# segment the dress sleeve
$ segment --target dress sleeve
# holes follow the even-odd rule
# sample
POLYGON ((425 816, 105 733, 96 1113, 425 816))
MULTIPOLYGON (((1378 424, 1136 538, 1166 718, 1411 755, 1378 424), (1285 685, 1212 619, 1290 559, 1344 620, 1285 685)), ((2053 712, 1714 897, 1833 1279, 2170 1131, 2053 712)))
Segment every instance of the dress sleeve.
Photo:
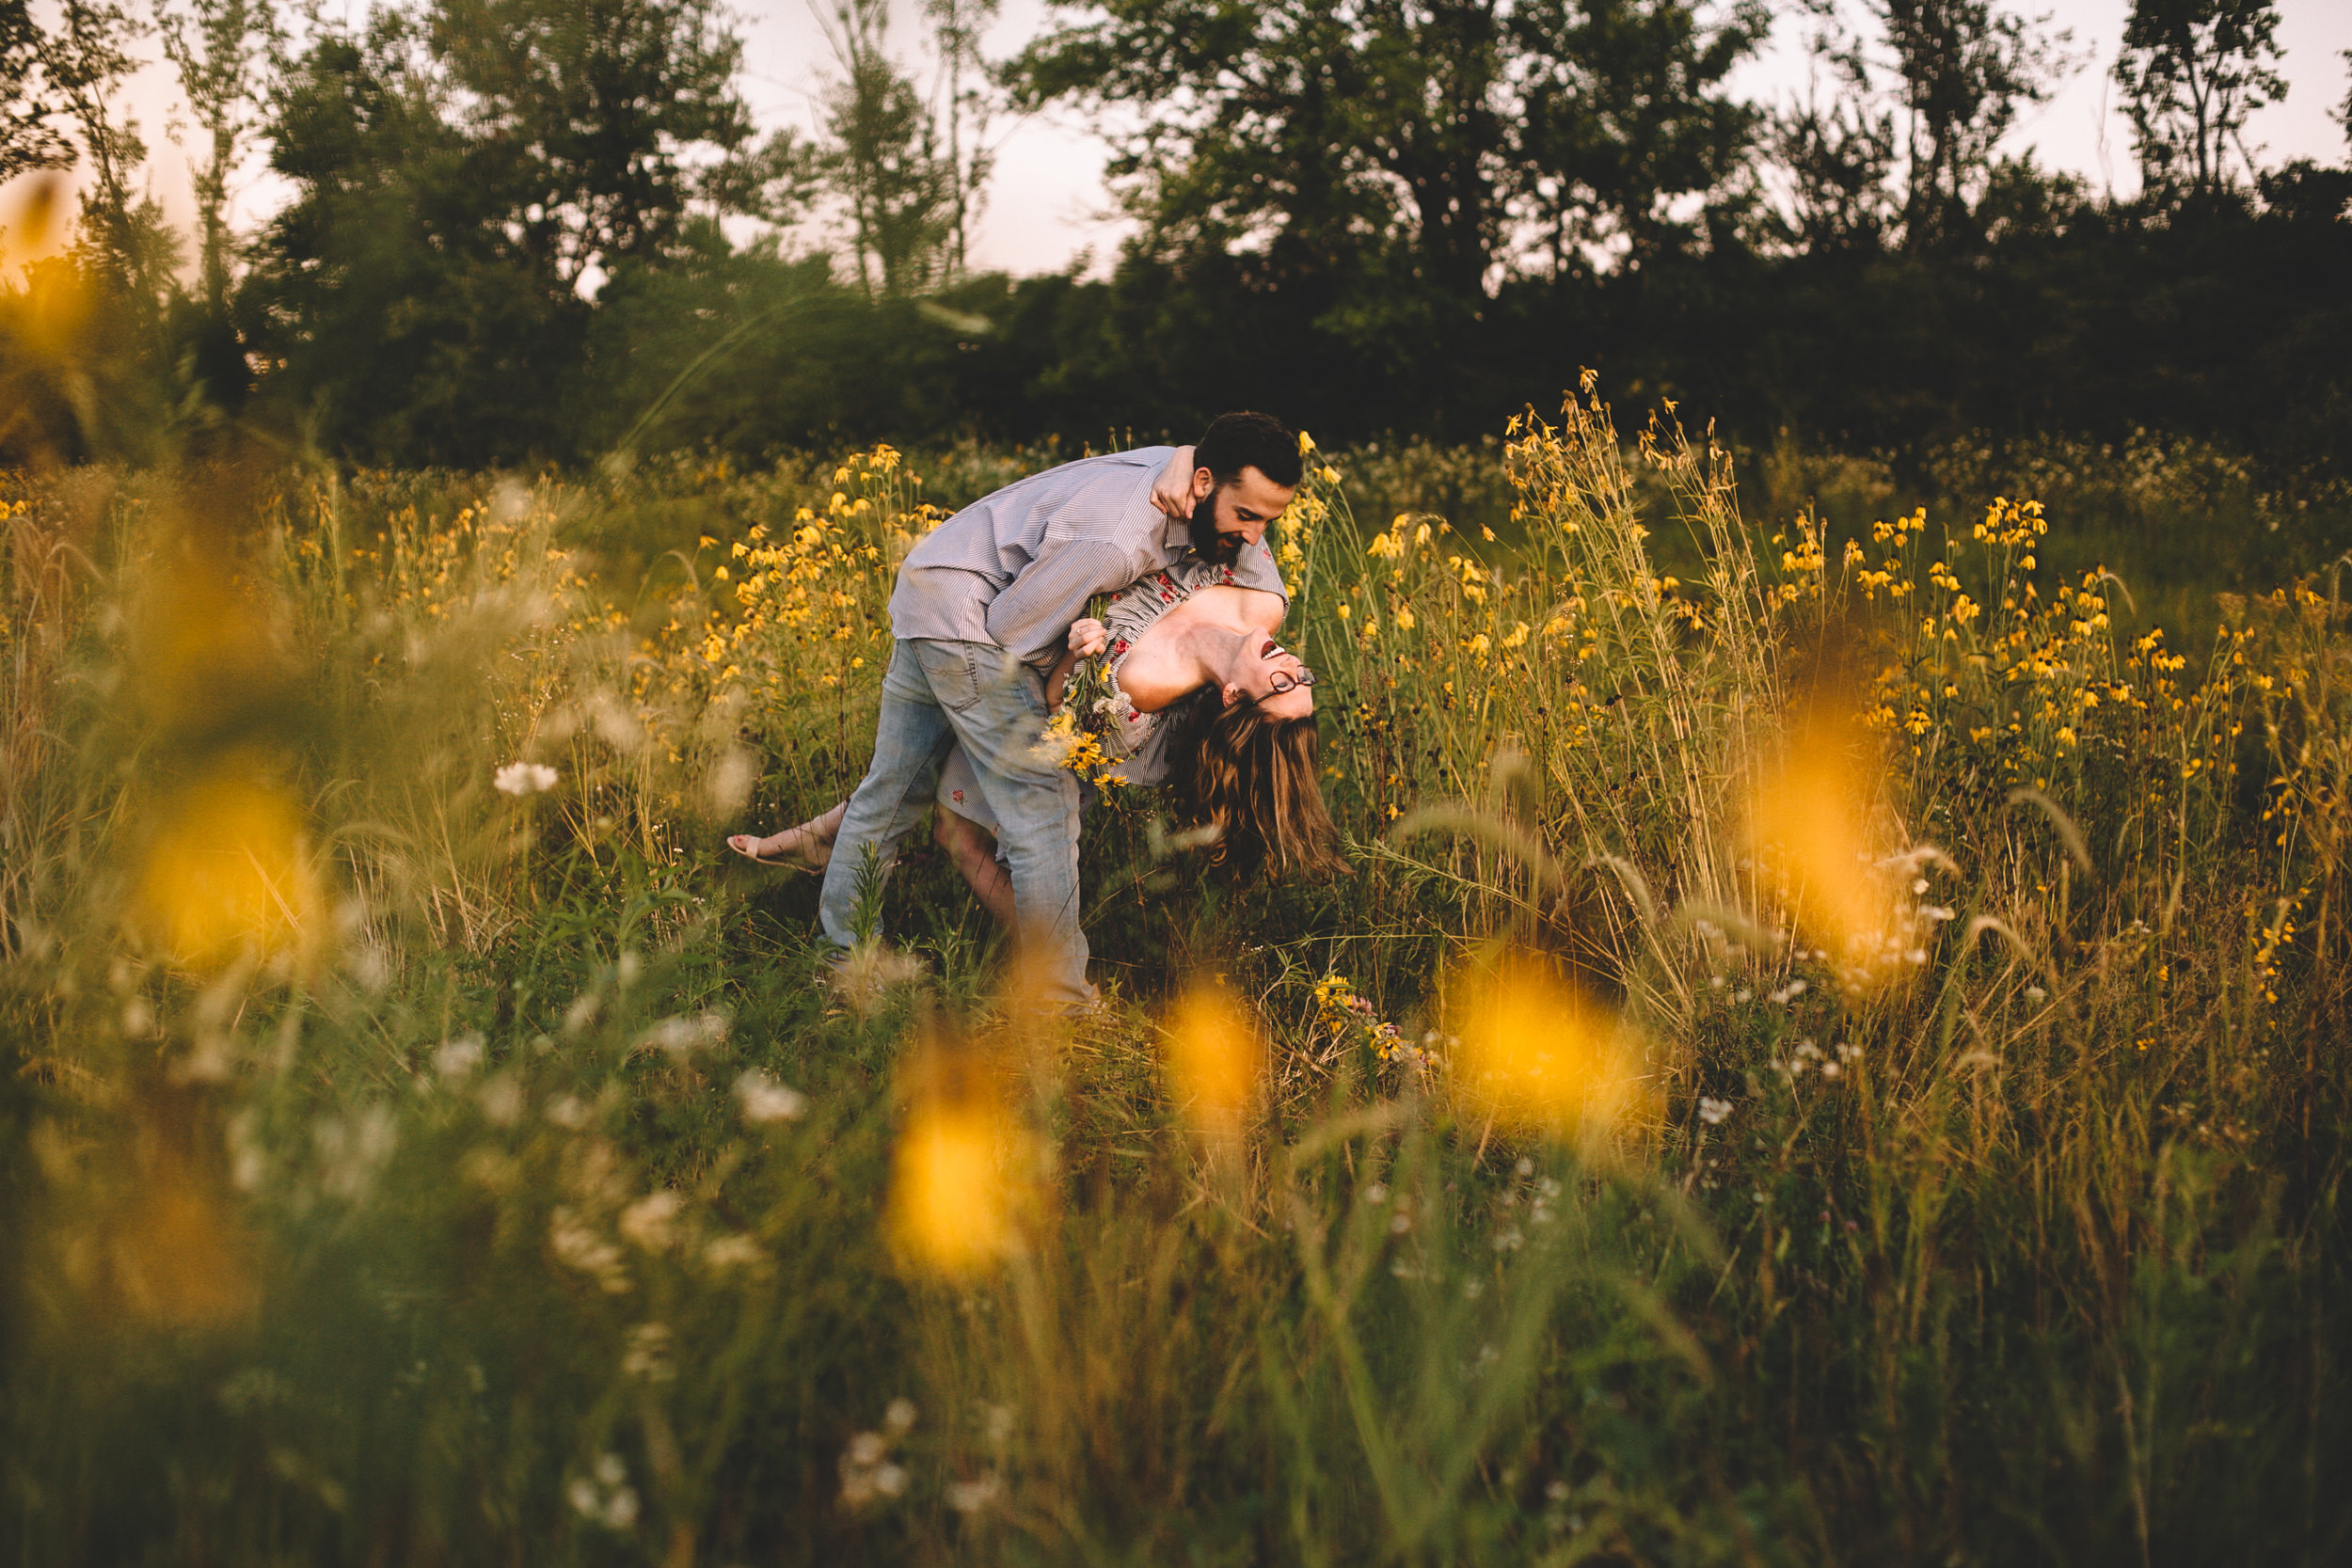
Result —
POLYGON ((1074 540, 1057 544, 1040 554, 994 599, 985 615, 988 631, 996 643, 1031 666, 1050 666, 1064 650, 1070 626, 1084 614, 1089 599, 1095 594, 1124 586, 1136 575, 1128 552, 1108 540, 1074 540))

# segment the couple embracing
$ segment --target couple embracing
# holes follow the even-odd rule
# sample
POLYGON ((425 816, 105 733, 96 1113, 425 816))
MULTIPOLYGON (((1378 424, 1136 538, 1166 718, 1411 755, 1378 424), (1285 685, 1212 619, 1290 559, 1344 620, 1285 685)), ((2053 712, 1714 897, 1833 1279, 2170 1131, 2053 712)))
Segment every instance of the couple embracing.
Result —
POLYGON ((1124 783, 1169 785, 1180 816, 1216 829, 1227 859, 1277 871, 1334 866, 1337 835, 1319 798, 1312 674, 1277 637, 1289 599, 1263 535, 1288 506, 1303 474, 1299 438, 1269 415, 1232 412, 1214 420, 1196 447, 1147 448, 1066 463, 998 490, 953 515, 907 554, 889 606, 895 649, 883 679, 874 760, 851 799, 814 820, 764 838, 738 834, 729 847, 766 863, 824 865, 820 922, 830 942, 849 947, 864 863, 886 867, 899 841, 936 805, 935 832, 984 904, 1017 928, 1036 974, 1054 1000, 1074 1005, 1092 999, 1079 919, 1078 826, 1083 786, 1040 742, 1054 709, 1069 699, 1124 783), (1110 595, 1100 620, 1088 616, 1090 599, 1110 595))

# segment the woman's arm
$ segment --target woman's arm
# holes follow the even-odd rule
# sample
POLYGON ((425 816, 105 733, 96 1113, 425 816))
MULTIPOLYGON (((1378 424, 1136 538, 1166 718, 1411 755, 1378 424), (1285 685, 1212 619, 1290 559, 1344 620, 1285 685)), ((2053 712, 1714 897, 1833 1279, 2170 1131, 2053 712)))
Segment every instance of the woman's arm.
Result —
POLYGON ((1067 638, 1068 648, 1057 659, 1047 675, 1045 683, 1045 701, 1049 710, 1058 706, 1070 674, 1081 658, 1101 654, 1108 644, 1107 629, 1103 623, 1092 618, 1083 618, 1073 624, 1067 638))
POLYGON ((1173 520, 1187 520, 1200 496, 1194 446, 1186 445, 1176 448, 1169 461, 1154 483, 1151 496, 1152 502, 1173 520))
POLYGON ((1083 657, 1073 651, 1064 653, 1048 673, 1044 685, 1044 698, 1047 708, 1051 710, 1058 707, 1070 674, 1083 657))

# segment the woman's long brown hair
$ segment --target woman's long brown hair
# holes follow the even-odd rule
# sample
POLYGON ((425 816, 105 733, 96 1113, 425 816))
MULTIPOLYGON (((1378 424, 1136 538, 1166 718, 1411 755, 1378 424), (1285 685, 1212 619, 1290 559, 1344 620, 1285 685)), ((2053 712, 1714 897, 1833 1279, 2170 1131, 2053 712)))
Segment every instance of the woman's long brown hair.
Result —
POLYGON ((1180 705, 1169 739, 1170 784, 1181 813, 1198 826, 1216 826, 1219 835, 1210 859, 1244 877, 1263 869, 1272 875, 1343 873, 1347 867, 1338 852, 1339 834, 1320 798, 1317 727, 1312 716, 1284 719, 1269 716, 1252 700, 1222 705, 1218 687, 1202 687, 1180 705))

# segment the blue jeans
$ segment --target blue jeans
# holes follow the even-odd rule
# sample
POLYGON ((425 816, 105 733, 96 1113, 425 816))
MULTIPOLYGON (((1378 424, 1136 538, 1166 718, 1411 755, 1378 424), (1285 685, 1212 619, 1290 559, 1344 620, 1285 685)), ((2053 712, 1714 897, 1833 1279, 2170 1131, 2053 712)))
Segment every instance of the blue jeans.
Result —
POLYGON ((819 905, 825 937, 841 947, 852 944, 860 870, 870 850, 876 864, 887 868, 900 840, 933 804, 941 763, 952 741, 960 741, 999 828, 1000 851, 1008 865, 1025 944, 1050 996, 1068 1003, 1089 1000, 1095 994, 1084 976, 1088 951, 1080 927, 1077 843, 1080 788, 1073 773, 1033 754, 1047 718, 1041 677, 994 644, 920 639, 898 641, 883 683, 874 755, 867 773, 851 797, 832 850, 819 905))

